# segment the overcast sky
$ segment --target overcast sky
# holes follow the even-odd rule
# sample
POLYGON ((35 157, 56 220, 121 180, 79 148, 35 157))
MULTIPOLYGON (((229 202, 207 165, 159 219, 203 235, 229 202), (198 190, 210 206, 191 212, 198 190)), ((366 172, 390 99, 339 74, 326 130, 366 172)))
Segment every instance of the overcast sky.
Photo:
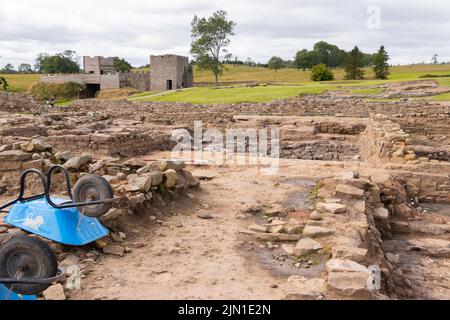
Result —
POLYGON ((450 61, 450 0, 372 0, 335 1, 319 0, 233 0, 221 1, 199 0, 94 0, 63 1, 59 0, 0 0, 0 67, 9 62, 16 66, 23 62, 32 63, 39 52, 57 53, 67 49, 75 50, 79 55, 121 56, 137 66, 149 63, 149 54, 175 53, 189 56, 190 42, 190 23, 194 15, 209 16, 214 10, 225 9, 237 25, 228 50, 243 60, 249 57, 256 61, 265 62, 274 54, 286 59, 292 59, 296 51, 303 48, 311 48, 316 41, 325 40, 347 50, 357 44, 364 52, 373 52, 383 43, 391 56, 391 63, 429 62, 433 53, 438 53, 440 61, 450 61))

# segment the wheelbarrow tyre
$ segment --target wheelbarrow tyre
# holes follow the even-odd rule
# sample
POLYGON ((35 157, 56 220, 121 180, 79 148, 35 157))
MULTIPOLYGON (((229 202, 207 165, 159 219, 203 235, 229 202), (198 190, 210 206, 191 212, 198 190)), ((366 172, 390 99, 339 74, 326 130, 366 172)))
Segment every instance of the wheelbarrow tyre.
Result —
MULTIPOLYGON (((55 277, 58 271, 57 264, 57 259, 50 246, 39 238, 21 235, 15 236, 0 247, 0 278, 4 278, 13 279, 17 278, 17 273, 19 266, 25 267, 21 279, 43 279, 55 277)), ((52 284, 29 284, 11 283, 4 286, 19 294, 30 295, 36 295, 47 289, 52 284)))
MULTIPOLYGON (((74 186, 73 193, 74 202, 77 203, 89 202, 91 200, 103 200, 113 198, 113 191, 111 186, 108 181, 99 175, 95 174, 88 174, 83 176, 78 180, 74 186)), ((112 203, 101 203, 101 204, 79 207, 80 212, 87 216, 92 217, 99 217, 107 213, 112 207, 112 203)))

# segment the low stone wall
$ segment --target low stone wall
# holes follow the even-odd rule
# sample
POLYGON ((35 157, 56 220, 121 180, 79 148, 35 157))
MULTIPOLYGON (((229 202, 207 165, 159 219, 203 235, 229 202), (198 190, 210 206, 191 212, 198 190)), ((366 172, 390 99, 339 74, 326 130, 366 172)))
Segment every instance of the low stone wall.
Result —
MULTIPOLYGON (((136 209, 153 198, 153 194, 160 192, 174 192, 192 187, 199 187, 200 183, 186 170, 183 162, 160 161, 152 163, 148 163, 138 158, 125 158, 121 157, 115 158, 107 157, 103 159, 99 158, 97 153, 95 158, 89 153, 84 153, 78 156, 66 150, 62 152, 55 152, 53 146, 49 144, 47 139, 38 138, 7 146, 6 150, 0 151, 0 195, 5 193, 12 195, 17 193, 19 185, 19 177, 24 170, 31 169, 37 169, 45 173, 53 164, 60 164, 71 173, 72 186, 81 173, 96 173, 102 175, 114 187, 116 196, 122 199, 115 206, 126 209, 136 209)), ((27 179, 27 187, 32 194, 42 193, 42 184, 36 175, 29 175, 27 179)), ((54 179, 57 190, 65 191, 64 181, 61 175, 54 179)))
POLYGON ((365 131, 360 136, 358 144, 361 156, 363 160, 375 166, 381 163, 390 162, 403 162, 415 159, 415 155, 413 151, 408 151, 405 155, 405 149, 409 135, 404 132, 399 125, 389 120, 381 119, 378 121, 373 120, 369 122, 365 131))
MULTIPOLYGON (((446 203, 450 202, 450 174, 445 172, 441 173, 434 173, 407 171, 393 171, 392 175, 400 181, 405 187, 410 197, 415 199, 416 202, 442 202, 446 203)), ((449 173, 450 164, 447 169, 449 173)), ((444 165, 442 165, 442 169, 444 169, 444 165)))
POLYGON ((226 121, 231 121, 234 115, 268 115, 291 116, 333 116, 360 117, 365 118, 377 114, 383 114, 394 118, 403 117, 407 114, 411 117, 426 117, 433 116, 447 120, 450 116, 450 107, 421 101, 393 102, 386 103, 366 101, 362 99, 331 99, 324 97, 309 96, 299 98, 270 102, 272 103, 212 105, 198 105, 183 103, 144 102, 112 101, 80 100, 71 105, 72 110, 86 111, 91 110, 117 110, 116 116, 128 118, 142 115, 147 121, 159 123, 172 123, 176 121, 183 122, 192 122, 196 120, 208 121, 212 123, 222 123, 226 121))
POLYGON ((64 135, 59 134, 48 136, 47 141, 54 146, 55 150, 60 151, 71 151, 78 152, 82 150, 88 151, 93 153, 97 156, 120 156, 129 157, 139 155, 143 155, 152 151, 169 150, 172 146, 170 139, 170 135, 156 130, 150 131, 125 132, 113 133, 92 133, 81 135, 70 134, 64 135))
MULTIPOLYGON (((414 210, 407 205, 407 194, 402 185, 388 174, 359 173, 348 171, 348 172, 318 181, 317 187, 318 191, 314 199, 314 208, 302 230, 300 238, 294 248, 284 243, 283 249, 303 261, 307 260, 324 261, 326 271, 315 277, 292 276, 287 280, 288 299, 383 299, 407 296, 409 287, 395 266, 388 259, 382 247, 383 240, 391 238, 391 220, 403 215, 410 215, 414 210)), ((257 238, 262 236, 256 233, 257 238)))
MULTIPOLYGON (((45 74, 41 75, 40 81, 46 83, 56 83, 60 84, 70 82, 74 82, 83 85, 86 83, 86 75, 84 74, 45 74)), ((100 81, 97 77, 93 78, 93 79, 95 83, 99 83, 100 81)))

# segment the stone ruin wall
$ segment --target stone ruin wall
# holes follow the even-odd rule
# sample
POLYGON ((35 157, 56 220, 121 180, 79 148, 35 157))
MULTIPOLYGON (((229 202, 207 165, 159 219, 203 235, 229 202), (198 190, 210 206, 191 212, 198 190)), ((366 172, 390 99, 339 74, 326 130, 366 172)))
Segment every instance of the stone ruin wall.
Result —
POLYGON ((400 125, 389 120, 385 119, 371 120, 365 131, 360 135, 358 143, 360 153, 362 160, 374 167, 390 169, 394 170, 393 175, 402 181, 409 195, 422 201, 450 201, 450 162, 446 161, 433 160, 425 156, 418 157, 415 151, 415 146, 411 144, 408 134, 403 131, 400 125))
MULTIPOLYGON (((276 116, 290 116, 291 123, 282 123, 282 157, 298 159, 350 161, 364 161, 372 166, 392 170, 400 178, 413 196, 430 201, 449 201, 449 167, 448 154, 439 152, 439 142, 432 146, 418 145, 417 135, 422 134, 430 141, 430 137, 441 135, 449 136, 448 120, 450 116, 449 106, 414 101, 387 103, 374 103, 356 99, 339 102, 318 97, 311 97, 307 99, 291 99, 269 103, 209 106, 180 103, 165 103, 117 101, 79 100, 69 107, 55 109, 54 113, 42 120, 34 121, 32 116, 10 117, 0 127, 0 139, 2 144, 11 142, 8 136, 22 137, 46 136, 56 150, 90 150, 96 154, 104 156, 143 154, 153 151, 171 149, 170 132, 173 128, 192 128, 194 120, 203 120, 205 129, 209 126, 226 127, 239 127, 246 114, 266 116, 257 125, 263 127, 281 123, 276 116), (310 123, 295 122, 294 116, 305 116, 314 112, 328 118, 316 118, 310 123), (130 122, 123 128, 116 130, 104 129, 116 126, 126 119, 130 122), (65 119, 77 118, 81 120, 68 127, 65 119), (347 117, 354 117, 349 125, 347 117)), ((0 93, 7 98, 0 101, 7 111, 16 110, 35 112, 40 107, 27 96, 13 93, 0 93)))
POLYGON ((129 72, 125 73, 119 73, 120 88, 121 87, 130 87, 135 88, 142 91, 150 91, 151 87, 151 82, 150 73, 140 73, 129 72))
POLYGON ((349 99, 345 101, 337 101, 312 97, 307 99, 291 99, 267 103, 221 105, 198 105, 183 103, 143 102, 118 101, 78 100, 71 106, 71 110, 81 111, 92 110, 117 110, 117 116, 125 116, 142 115, 149 121, 158 123, 165 122, 192 122, 196 119, 216 123, 231 120, 233 116, 242 115, 321 116, 359 117, 368 118, 372 114, 381 114, 396 118, 402 118, 407 114, 414 118, 427 117, 450 118, 450 107, 438 104, 419 102, 399 102, 385 103, 367 102, 361 99, 349 99))
POLYGON ((46 83, 56 83, 61 84, 69 82, 73 82, 78 83, 82 85, 84 85, 86 81, 85 79, 85 75, 83 74, 44 74, 42 75, 41 76, 40 81, 46 83))
POLYGON ((29 95, 19 93, 0 91, 0 112, 26 113, 30 113, 39 109, 40 105, 29 95))
POLYGON ((65 150, 75 152, 82 150, 87 150, 93 153, 97 156, 116 156, 129 157, 139 155, 143 155, 153 151, 168 150, 171 146, 170 137, 166 134, 162 134, 157 130, 148 130, 146 131, 111 133, 90 133, 82 135, 66 134, 68 135, 51 135, 47 137, 47 141, 54 146, 55 150, 60 151, 65 150))

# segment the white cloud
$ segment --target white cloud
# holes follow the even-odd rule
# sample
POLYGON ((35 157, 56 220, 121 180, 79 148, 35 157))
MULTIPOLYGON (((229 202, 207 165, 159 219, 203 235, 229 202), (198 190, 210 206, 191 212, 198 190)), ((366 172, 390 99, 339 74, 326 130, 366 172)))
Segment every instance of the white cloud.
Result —
POLYGON ((237 22, 236 35, 232 39, 230 51, 243 59, 250 57, 257 61, 266 61, 273 55, 279 55, 286 59, 292 58, 297 50, 311 47, 316 41, 325 40, 345 49, 358 45, 363 51, 372 52, 384 43, 394 63, 429 61, 433 53, 438 52, 441 60, 450 60, 450 8, 446 0, 437 0, 432 3, 415 0, 364 0, 360 1, 290 0, 230 0, 218 4, 207 0, 164 1, 142 0, 119 1, 115 0, 79 0, 69 3, 57 0, 34 0, 8 1, 3 0, 0 9, 0 66, 10 62, 16 65, 23 62, 32 63, 39 52, 57 53, 67 49, 75 50, 81 55, 123 56, 137 66, 148 63, 149 55, 167 52, 188 55, 190 43, 190 22, 195 13, 204 17, 219 9, 228 10, 231 19, 237 22), (369 5, 378 5, 381 11, 381 30, 369 30, 366 25, 368 17, 366 10, 369 5))

